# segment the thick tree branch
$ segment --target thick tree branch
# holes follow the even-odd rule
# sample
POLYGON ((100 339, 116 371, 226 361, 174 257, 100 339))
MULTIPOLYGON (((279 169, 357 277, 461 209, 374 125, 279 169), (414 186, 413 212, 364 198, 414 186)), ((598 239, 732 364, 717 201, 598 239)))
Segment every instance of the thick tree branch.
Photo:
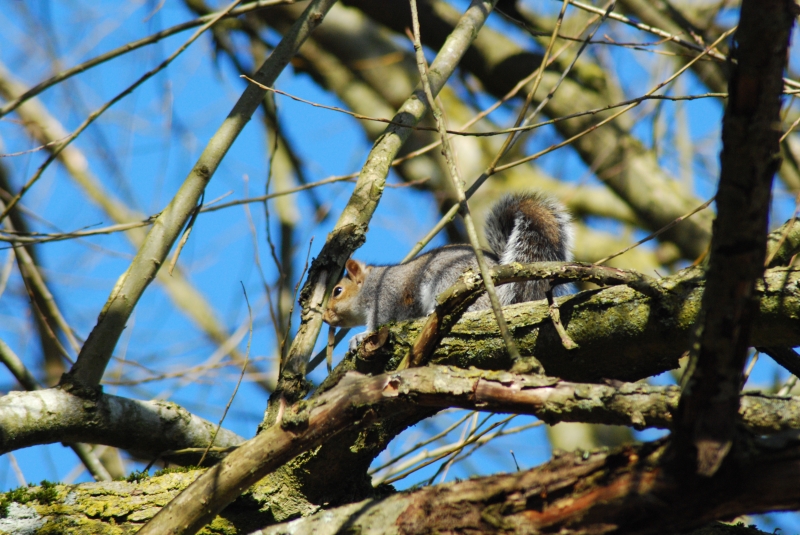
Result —
POLYGON ((284 524, 267 527, 259 533, 270 535, 289 532, 328 535, 347 530, 365 535, 385 534, 389 525, 400 534, 469 533, 497 533, 518 534, 543 533, 577 534, 620 532, 640 535, 682 532, 696 528, 716 519, 729 519, 744 514, 800 507, 800 492, 795 482, 800 475, 800 448, 796 443, 777 449, 762 447, 730 469, 723 469, 711 479, 697 478, 679 485, 659 466, 665 447, 649 445, 628 447, 614 452, 565 454, 540 467, 524 472, 471 479, 357 503, 284 524))
POLYGON ((691 353, 690 374, 681 402, 675 438, 677 451, 685 459, 696 457, 698 474, 712 475, 719 467, 733 443, 742 371, 750 342, 751 325, 759 307, 755 291, 756 280, 762 276, 765 261, 767 226, 772 179, 779 165, 780 111, 789 40, 798 6, 791 0, 744 1, 741 8, 740 23, 734 37, 732 73, 729 83, 729 98, 723 122, 720 184, 717 195, 718 216, 714 224, 707 280, 697 332, 698 340, 691 353))
MULTIPOLYGON (((648 296, 625 285, 584 292, 559 299, 561 316, 568 334, 581 348, 566 351, 550 322, 546 301, 525 303, 505 308, 505 313, 523 355, 532 354, 543 364, 548 375, 579 382, 612 379, 636 381, 677 367, 679 358, 689 349, 692 330, 698 318, 704 283, 702 270, 694 269, 654 281, 659 293, 648 296)), ((751 343, 756 346, 791 347, 800 345, 800 271, 792 268, 778 268, 768 271, 756 287, 755 294, 761 303, 751 334, 751 343)), ((521 363, 510 361, 491 319, 485 312, 467 313, 438 344, 429 358, 430 362, 456 365, 463 368, 474 366, 490 369, 511 369, 527 373, 524 356, 521 363)), ((382 345, 369 336, 357 355, 360 369, 379 373, 395 367, 408 352, 427 320, 423 319, 387 325, 382 345)))
MULTIPOLYGON (((216 428, 215 424, 193 415, 174 403, 163 401, 138 401, 111 395, 100 394, 94 400, 76 396, 58 388, 26 392, 12 392, 0 398, 0 454, 34 445, 63 442, 84 442, 118 447, 152 458, 173 450, 207 447, 216 428)), ((241 444, 244 439, 226 429, 220 429, 215 441, 214 447, 227 447, 241 444)), ((165 459, 187 464, 196 463, 202 452, 178 456, 167 453, 165 459)))
MULTIPOLYGON (((633 271, 586 264, 554 262, 541 262, 532 264, 516 264, 498 266, 489 270, 488 275, 495 284, 499 285, 528 280, 551 280, 553 284, 580 281, 609 285, 625 284, 649 296, 655 296, 660 292, 655 281, 648 277, 633 271)), ((427 318, 421 332, 410 349, 408 355, 400 367, 421 365, 430 355, 440 341, 460 319, 462 315, 482 294, 485 289, 483 277, 479 277, 468 271, 455 284, 437 297, 437 307, 427 318)))
MULTIPOLYGON (((447 532, 455 505, 465 505, 472 512, 483 509, 487 513, 478 529, 471 529, 468 533, 504 533, 511 535, 531 534, 529 524, 500 526, 492 522, 506 514, 514 515, 514 509, 501 510, 497 516, 497 502, 480 489, 483 483, 488 484, 486 491, 513 488, 513 484, 502 485, 504 481, 518 480, 527 475, 526 482, 533 478, 527 472, 474 480, 376 499, 364 500, 337 507, 326 508, 314 514, 285 523, 277 523, 260 509, 262 502, 253 494, 248 494, 213 520, 208 532, 235 535, 279 535, 292 534, 337 535, 348 532, 364 535, 384 535, 398 532, 397 518, 410 519, 416 518, 421 501, 434 495, 433 506, 446 505, 440 530, 435 516, 429 519, 421 533, 447 532), (454 491, 471 490, 470 494, 462 493, 460 503, 454 491), (440 489, 442 493, 431 493, 435 489, 440 489)), ((55 485, 52 489, 52 499, 45 503, 30 501, 25 504, 10 503, 6 518, 0 519, 0 530, 13 533, 26 526, 28 533, 57 533, 61 535, 114 535, 134 533, 167 502, 196 478, 202 472, 192 471, 187 473, 170 473, 132 482, 122 481, 73 485, 55 485)), ((755 529, 721 524, 713 524, 688 533, 692 535, 767 535, 755 529)), ((496 495, 507 503, 510 497, 507 491, 496 495)), ((525 495, 533 494, 533 488, 520 490, 525 495)), ((33 493, 43 489, 32 487, 28 492, 33 493)), ((541 482, 536 480, 534 488, 541 488, 541 482)), ((609 526, 598 526, 607 531, 609 526)), ((591 455, 586 461, 595 460, 591 455)))
MULTIPOLYGON (((616 386, 588 383, 574 383, 549 377, 438 366, 434 365, 392 375, 401 394, 392 394, 389 388, 385 389, 383 401, 402 394, 409 406, 441 408, 458 407, 472 410, 533 415, 549 423, 576 422, 632 426, 638 429, 670 427, 679 397, 678 387, 660 387, 633 383, 616 386)), ((159 456, 183 464, 190 464, 199 457, 199 453, 176 455, 173 450, 207 447, 215 425, 189 413, 175 404, 161 401, 137 401, 110 395, 102 395, 92 403, 56 388, 31 392, 13 392, 0 398, 0 454, 34 445, 68 441, 79 441, 119 447, 149 458, 159 456)), ((791 429, 800 429, 800 399, 749 393, 742 396, 740 412, 743 425, 757 434, 771 434, 791 429)), ((222 429, 213 446, 223 448, 240 445, 244 439, 229 431, 222 429)))

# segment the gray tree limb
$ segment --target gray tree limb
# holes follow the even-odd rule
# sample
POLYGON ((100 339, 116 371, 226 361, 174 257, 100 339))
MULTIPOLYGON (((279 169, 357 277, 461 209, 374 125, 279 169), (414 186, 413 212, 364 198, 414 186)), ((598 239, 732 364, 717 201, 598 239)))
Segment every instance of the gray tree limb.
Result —
MULTIPOLYGON (((678 387, 659 387, 642 384, 611 385, 562 381, 556 378, 523 375, 500 371, 465 370, 432 365, 394 375, 402 381, 400 388, 414 406, 435 408, 458 407, 473 410, 534 415, 548 423, 577 422, 632 426, 638 429, 671 427, 679 395, 678 387)), ((78 441, 120 447, 149 458, 159 456, 180 464, 189 464, 199 458, 199 452, 177 455, 173 451, 189 448, 206 448, 213 434, 214 424, 193 415, 174 403, 162 401, 138 401, 111 395, 102 395, 92 402, 56 388, 31 392, 12 392, 0 398, 0 454, 39 444, 78 441)), ((742 395, 740 411, 743 425, 757 434, 772 434, 792 429, 800 429, 800 399, 750 393, 742 395)), ((241 444, 246 440, 222 428, 216 439, 214 447, 225 448, 241 444)))
MULTIPOLYGON (((84 442, 118 447, 151 458, 173 450, 207 447, 217 425, 192 414, 174 403, 165 401, 140 401, 104 394, 92 399, 73 395, 59 388, 26 392, 12 392, 0 398, 0 454, 34 445, 63 442, 84 442)), ((214 447, 228 447, 240 444, 245 440, 227 429, 220 429, 215 441, 214 447)), ((199 460, 200 454, 178 456, 166 454, 165 459, 173 459, 186 465, 199 460)))

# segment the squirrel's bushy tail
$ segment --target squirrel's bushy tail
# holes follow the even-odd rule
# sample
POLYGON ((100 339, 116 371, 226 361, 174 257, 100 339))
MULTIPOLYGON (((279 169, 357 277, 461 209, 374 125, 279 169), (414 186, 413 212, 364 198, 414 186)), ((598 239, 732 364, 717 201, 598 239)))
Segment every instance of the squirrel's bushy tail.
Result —
MULTIPOLYGON (((571 217, 564 207, 554 199, 539 193, 518 193, 505 196, 495 204, 486 221, 486 236, 492 250, 497 254, 500 264, 571 260, 572 234, 571 217)), ((530 281, 523 283, 509 284, 498 288, 498 296, 506 304, 543 299, 549 286, 549 281, 530 281)))

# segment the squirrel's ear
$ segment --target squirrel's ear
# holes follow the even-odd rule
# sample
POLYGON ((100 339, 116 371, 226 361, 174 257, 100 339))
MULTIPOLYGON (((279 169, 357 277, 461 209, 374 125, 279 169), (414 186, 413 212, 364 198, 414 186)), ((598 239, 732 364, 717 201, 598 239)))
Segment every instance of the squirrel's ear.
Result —
POLYGON ((368 270, 366 265, 362 262, 352 259, 346 261, 346 266, 348 277, 355 282, 363 282, 366 276, 368 270))

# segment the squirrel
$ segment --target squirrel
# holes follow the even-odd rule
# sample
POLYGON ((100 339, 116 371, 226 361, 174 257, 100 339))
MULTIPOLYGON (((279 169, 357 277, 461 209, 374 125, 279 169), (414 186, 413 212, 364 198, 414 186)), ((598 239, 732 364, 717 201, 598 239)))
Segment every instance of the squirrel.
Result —
MULTIPOLYGON (((350 339, 351 352, 363 340, 367 333, 372 332, 381 324, 426 316, 434 310, 437 296, 457 281, 461 274, 469 268, 478 269, 475 255, 471 245, 447 245, 423 254, 404 264, 383 266, 369 265, 351 258, 346 263, 347 274, 335 285, 322 319, 333 327, 352 327, 366 325, 366 332, 350 339)), ((491 251, 483 251, 488 267, 502 264, 572 260, 572 218, 560 203, 541 193, 529 192, 507 195, 497 202, 486 219, 485 232, 491 251)), ((543 299, 551 284, 546 280, 513 283, 497 287, 497 296, 502 306, 516 303, 543 299)), ((488 296, 483 295, 468 310, 473 311, 491 308, 488 296)), ((555 287, 556 294, 565 293, 561 287, 555 287)))

